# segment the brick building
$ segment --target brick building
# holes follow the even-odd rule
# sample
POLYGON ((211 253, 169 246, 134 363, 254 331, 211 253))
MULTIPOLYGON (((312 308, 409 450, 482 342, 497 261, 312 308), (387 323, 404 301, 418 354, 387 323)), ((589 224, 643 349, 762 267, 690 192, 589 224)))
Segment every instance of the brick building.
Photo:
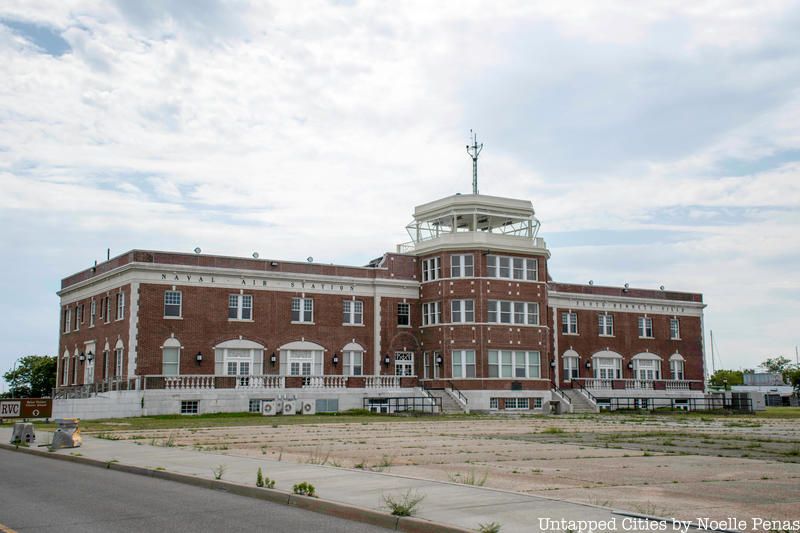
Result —
POLYGON ((672 402, 703 395, 703 300, 700 294, 552 282, 548 269, 549 251, 539 233, 531 202, 476 194, 456 195, 418 206, 407 228, 412 240, 363 267, 138 250, 133 250, 62 280, 58 388, 63 413, 94 416, 225 411, 257 409, 261 401, 277 398, 316 402, 311 409, 334 410, 365 406, 391 410, 413 398, 456 409, 479 411, 548 410, 552 400, 563 411, 599 408, 614 398, 672 402), (97 395, 116 395, 115 408, 98 407, 97 395))

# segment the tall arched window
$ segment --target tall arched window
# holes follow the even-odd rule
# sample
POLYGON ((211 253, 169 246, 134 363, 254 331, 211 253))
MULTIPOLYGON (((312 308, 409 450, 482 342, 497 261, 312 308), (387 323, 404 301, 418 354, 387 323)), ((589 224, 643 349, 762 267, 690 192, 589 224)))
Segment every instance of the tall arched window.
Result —
POLYGON ((115 369, 114 373, 114 377, 117 378, 122 377, 123 373, 124 347, 122 340, 119 338, 115 346, 114 355, 115 369))
POLYGON ((62 385, 69 385, 69 352, 66 348, 62 356, 62 385))
POLYGON ((180 354, 182 347, 178 339, 171 337, 165 341, 162 347, 162 374, 166 376, 176 376, 180 374, 180 354))
POLYGON ((579 365, 580 359, 579 355, 575 350, 569 349, 564 352, 562 356, 563 360, 563 375, 562 379, 565 381, 569 381, 579 378, 579 365))
POLYGON ((639 353, 632 358, 634 374, 635 379, 650 381, 661 379, 661 358, 655 354, 646 352, 644 353, 639 353))
POLYGON ((221 343, 214 347, 215 359, 215 375, 239 376, 239 385, 245 385, 249 384, 249 375, 263 375, 263 360, 264 346, 256 342, 244 339, 235 339, 221 343))
POLYGON ((358 343, 349 343, 343 347, 343 375, 348 376, 359 376, 363 375, 364 352, 365 352, 364 348, 358 343))
POLYGON ((282 375, 301 376, 319 376, 323 375, 323 355, 325 350, 322 346, 312 342, 304 341, 296 341, 284 345, 280 347, 280 372, 282 375))
POLYGON ((669 359, 670 363, 671 379, 676 380, 685 380, 684 368, 685 370, 685 361, 681 354, 676 352, 669 359))
POLYGON ((72 365, 73 372, 72 373, 72 383, 73 385, 77 384, 78 374, 78 368, 79 354, 77 346, 74 351, 74 355, 72 365))

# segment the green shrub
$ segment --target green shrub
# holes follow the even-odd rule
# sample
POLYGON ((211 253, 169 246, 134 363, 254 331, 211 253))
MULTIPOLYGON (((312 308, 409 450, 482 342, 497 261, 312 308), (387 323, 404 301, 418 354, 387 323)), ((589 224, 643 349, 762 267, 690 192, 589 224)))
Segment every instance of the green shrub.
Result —
POLYGON ((316 491, 314 486, 306 481, 293 485, 293 492, 298 495, 302 495, 312 497, 317 497, 316 491))
POLYGON ((416 513, 416 507, 425 497, 424 495, 420 495, 410 489, 402 494, 396 496, 390 495, 385 495, 383 496, 385 507, 390 510, 391 514, 395 516, 411 516, 416 513))
POLYGON ((260 488, 264 488, 264 482, 263 475, 261 467, 259 467, 257 473, 256 486, 260 488))
POLYGON ((485 524, 481 523, 480 522, 478 530, 481 533, 499 533, 501 529, 501 524, 497 522, 493 522, 485 524))

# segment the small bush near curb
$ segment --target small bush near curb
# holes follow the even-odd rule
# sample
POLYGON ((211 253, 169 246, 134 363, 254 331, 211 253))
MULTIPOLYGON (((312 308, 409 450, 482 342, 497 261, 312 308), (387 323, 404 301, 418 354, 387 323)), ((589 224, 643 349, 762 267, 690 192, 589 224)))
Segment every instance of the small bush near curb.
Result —
POLYGON ((257 474, 256 486, 262 488, 269 488, 271 489, 275 487, 275 480, 273 480, 268 477, 264 477, 262 471, 261 467, 259 467, 257 474))
POLYGON ((212 469, 212 471, 215 480, 221 480, 223 476, 226 469, 226 465, 221 464, 216 467, 212 469))
POLYGON ((480 522, 478 530, 481 533, 499 533, 501 530, 501 524, 497 522, 493 522, 485 524, 481 523, 480 522))
POLYGON ((425 497, 425 495, 421 495, 410 489, 401 495, 385 495, 383 496, 385 507, 390 510, 391 514, 395 516, 411 516, 416 513, 416 507, 425 497))
POLYGON ((293 485, 293 490, 294 494, 312 497, 317 497, 314 486, 306 481, 293 485))

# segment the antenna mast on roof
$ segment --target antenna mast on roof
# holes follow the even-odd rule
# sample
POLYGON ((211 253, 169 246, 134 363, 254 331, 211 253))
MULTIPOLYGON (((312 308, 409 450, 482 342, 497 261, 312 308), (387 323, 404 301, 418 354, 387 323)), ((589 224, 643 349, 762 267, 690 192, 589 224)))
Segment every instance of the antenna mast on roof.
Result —
POLYGON ((478 195, 477 176, 477 163, 478 157, 483 147, 483 142, 479 145, 477 142, 477 134, 470 130, 472 145, 467 145, 466 148, 467 152, 473 160, 473 180, 472 184, 473 194, 478 195))

